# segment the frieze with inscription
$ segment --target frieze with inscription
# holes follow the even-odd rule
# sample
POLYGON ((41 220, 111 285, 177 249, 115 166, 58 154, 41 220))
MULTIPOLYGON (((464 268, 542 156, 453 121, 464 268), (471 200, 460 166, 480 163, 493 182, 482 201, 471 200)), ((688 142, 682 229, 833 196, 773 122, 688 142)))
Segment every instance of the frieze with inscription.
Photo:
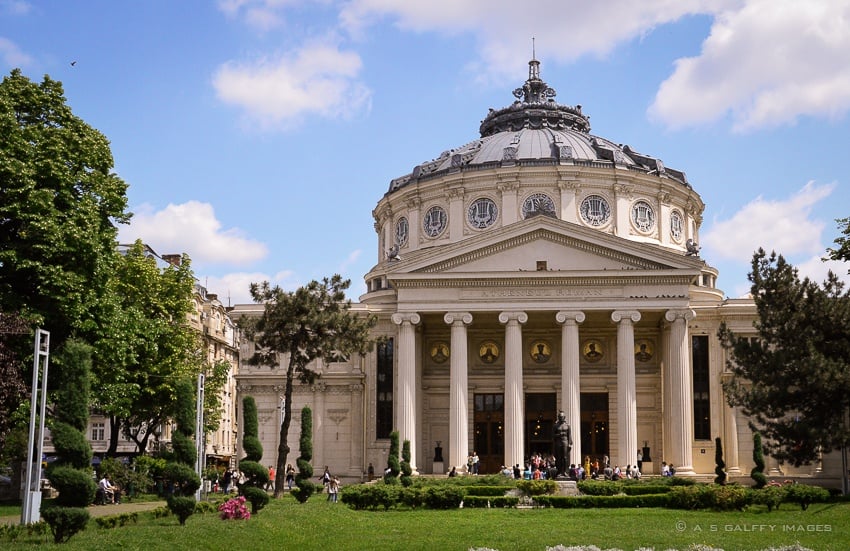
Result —
POLYGON ((534 288, 514 287, 507 288, 462 289, 461 294, 461 299, 500 298, 565 298, 578 297, 582 298, 603 297, 621 297, 624 291, 620 288, 569 288, 565 287, 557 288, 534 288))

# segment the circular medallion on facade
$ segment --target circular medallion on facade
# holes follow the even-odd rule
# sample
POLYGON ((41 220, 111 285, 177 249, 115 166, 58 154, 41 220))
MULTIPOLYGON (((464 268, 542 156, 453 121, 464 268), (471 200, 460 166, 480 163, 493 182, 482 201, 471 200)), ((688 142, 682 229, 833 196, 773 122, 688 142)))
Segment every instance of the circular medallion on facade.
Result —
POLYGON ((604 355, 604 351, 602 343, 596 339, 590 339, 585 341, 582 347, 582 356, 589 362, 594 363, 600 361, 604 355))
POLYGON ((469 206, 467 214, 469 224, 474 228, 479 229, 483 229, 492 225, 496 222, 498 215, 498 208, 493 200, 486 198, 479 198, 469 206))
POLYGON ((432 206, 426 213, 423 222, 423 228, 426 235, 433 238, 439 236, 445 229, 447 225, 447 221, 448 217, 446 212, 442 207, 436 206, 432 206))
POLYGON ((499 346, 494 341, 484 341, 479 348, 479 357, 481 361, 487 364, 492 364, 499 358, 500 354, 499 346))
POLYGON ((448 360, 450 356, 450 349, 447 343, 442 341, 437 342, 433 343, 430 349, 430 356, 432 360, 436 363, 442 364, 448 360))
POLYGON ((551 357, 551 348, 548 342, 541 340, 533 342, 529 351, 532 359, 537 363, 546 363, 551 357))
POLYGON ((653 358, 654 352, 654 347, 653 342, 647 339, 641 339, 635 342, 635 347, 634 351, 635 357, 635 361, 643 363, 648 362, 653 358))
POLYGON ((556 217, 554 201, 547 195, 542 193, 536 193, 527 197, 522 204, 522 217, 525 219, 533 216, 542 215, 556 217))
POLYGON ((602 197, 598 195, 590 195, 583 200, 580 206, 580 214, 582 219, 588 224, 592 226, 601 226, 607 223, 610 219, 611 215, 611 211, 607 201, 602 197))
POLYGON ((409 225, 408 221, 406 217, 400 217, 396 223, 395 232, 395 242, 399 247, 403 246, 407 243, 409 232, 409 225))
POLYGON ((655 214, 651 205, 648 202, 640 200, 633 204, 632 209, 632 221, 636 228, 641 232, 646 233, 651 231, 655 223, 655 214))
POLYGON ((671 212, 670 223, 670 233, 672 238, 676 241, 681 241, 683 234, 683 228, 684 224, 682 214, 678 210, 674 210, 671 212))

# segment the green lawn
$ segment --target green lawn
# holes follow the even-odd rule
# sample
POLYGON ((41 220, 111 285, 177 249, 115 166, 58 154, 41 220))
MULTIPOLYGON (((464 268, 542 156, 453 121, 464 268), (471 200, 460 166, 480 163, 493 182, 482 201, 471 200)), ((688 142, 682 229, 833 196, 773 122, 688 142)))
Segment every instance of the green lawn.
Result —
MULTIPOLYGON (((218 550, 406 550, 467 550, 472 547, 488 547, 502 551, 515 550, 545 551, 546 546, 592 544, 604 549, 615 548, 630 550, 651 546, 659 551, 671 548, 685 549, 691 543, 707 544, 727 550, 758 550, 771 546, 789 545, 797 542, 816 551, 850 549, 850 503, 813 505, 805 512, 784 503, 781 510, 769 513, 757 506, 740 513, 689 512, 662 509, 595 509, 591 510, 537 509, 466 509, 447 511, 428 510, 376 512, 354 511, 341 504, 330 504, 321 495, 302 506, 289 497, 271 502, 268 507, 247 521, 222 521, 213 513, 191 516, 184 527, 179 526, 174 516, 154 520, 151 514, 141 514, 138 524, 121 528, 101 529, 92 521, 85 532, 76 535, 61 549, 74 550, 116 549, 165 550, 199 549, 218 550)), ((0 542, 2 549, 28 549, 55 548, 46 535, 38 538, 25 537, 16 543, 0 542)))

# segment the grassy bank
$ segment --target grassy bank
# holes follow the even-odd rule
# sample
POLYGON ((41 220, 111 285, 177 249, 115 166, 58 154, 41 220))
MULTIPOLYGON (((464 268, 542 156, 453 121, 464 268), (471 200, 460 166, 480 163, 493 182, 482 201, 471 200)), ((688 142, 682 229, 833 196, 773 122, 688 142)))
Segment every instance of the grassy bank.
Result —
MULTIPOLYGON (((156 519, 150 514, 140 514, 138 524, 112 529, 100 529, 93 523, 61 548, 69 550, 121 549, 158 550, 198 549, 305 550, 466 550, 472 547, 487 547, 503 551, 516 550, 542 551, 548 546, 593 544, 603 549, 616 548, 627 550, 650 547, 660 550, 672 548, 685 549, 690 543, 702 543, 727 550, 758 550, 797 542, 816 551, 850 549, 850 504, 817 504, 804 511, 786 504, 781 510, 769 513, 758 505, 742 513, 691 512, 661 509, 556 510, 552 509, 465 509, 446 511, 429 510, 376 512, 354 511, 341 504, 327 503, 321 495, 304 505, 297 504, 291 497, 272 501, 267 508, 247 521, 222 521, 215 514, 193 515, 182 528, 173 516, 156 519)), ((29 549, 56 548, 48 537, 24 537, 15 543, 0 542, 3 549, 29 549)))

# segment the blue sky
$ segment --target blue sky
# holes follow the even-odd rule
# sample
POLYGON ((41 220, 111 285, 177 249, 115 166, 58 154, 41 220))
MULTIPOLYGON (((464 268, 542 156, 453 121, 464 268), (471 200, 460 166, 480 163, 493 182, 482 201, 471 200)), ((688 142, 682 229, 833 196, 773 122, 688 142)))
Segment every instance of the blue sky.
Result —
MULTIPOLYGON (((556 100, 591 114, 592 133, 662 159, 666 166, 684 171, 706 204, 700 236, 701 257, 720 270, 719 286, 731 297, 744 295, 752 252, 760 246, 783 254, 805 274, 822 281, 828 266, 819 260, 838 235, 835 219, 850 216, 850 0, 626 0, 509 2, 504 0, 209 0, 118 2, 111 0, 0 0, 0 62, 4 75, 17 66, 35 82, 46 74, 62 82, 72 110, 110 139, 117 173, 128 183, 132 224, 121 229, 121 240, 141 238, 161 254, 188 252, 199 280, 226 303, 250 302, 248 284, 268 280, 289 289, 337 272, 351 279, 354 299, 366 290, 361 278, 380 258, 371 213, 392 179, 410 172, 414 166, 478 137, 478 125, 489 109, 511 104, 511 91, 525 81, 534 40, 542 78, 559 93, 556 100)), ((847 265, 833 268, 847 280, 847 265)))

